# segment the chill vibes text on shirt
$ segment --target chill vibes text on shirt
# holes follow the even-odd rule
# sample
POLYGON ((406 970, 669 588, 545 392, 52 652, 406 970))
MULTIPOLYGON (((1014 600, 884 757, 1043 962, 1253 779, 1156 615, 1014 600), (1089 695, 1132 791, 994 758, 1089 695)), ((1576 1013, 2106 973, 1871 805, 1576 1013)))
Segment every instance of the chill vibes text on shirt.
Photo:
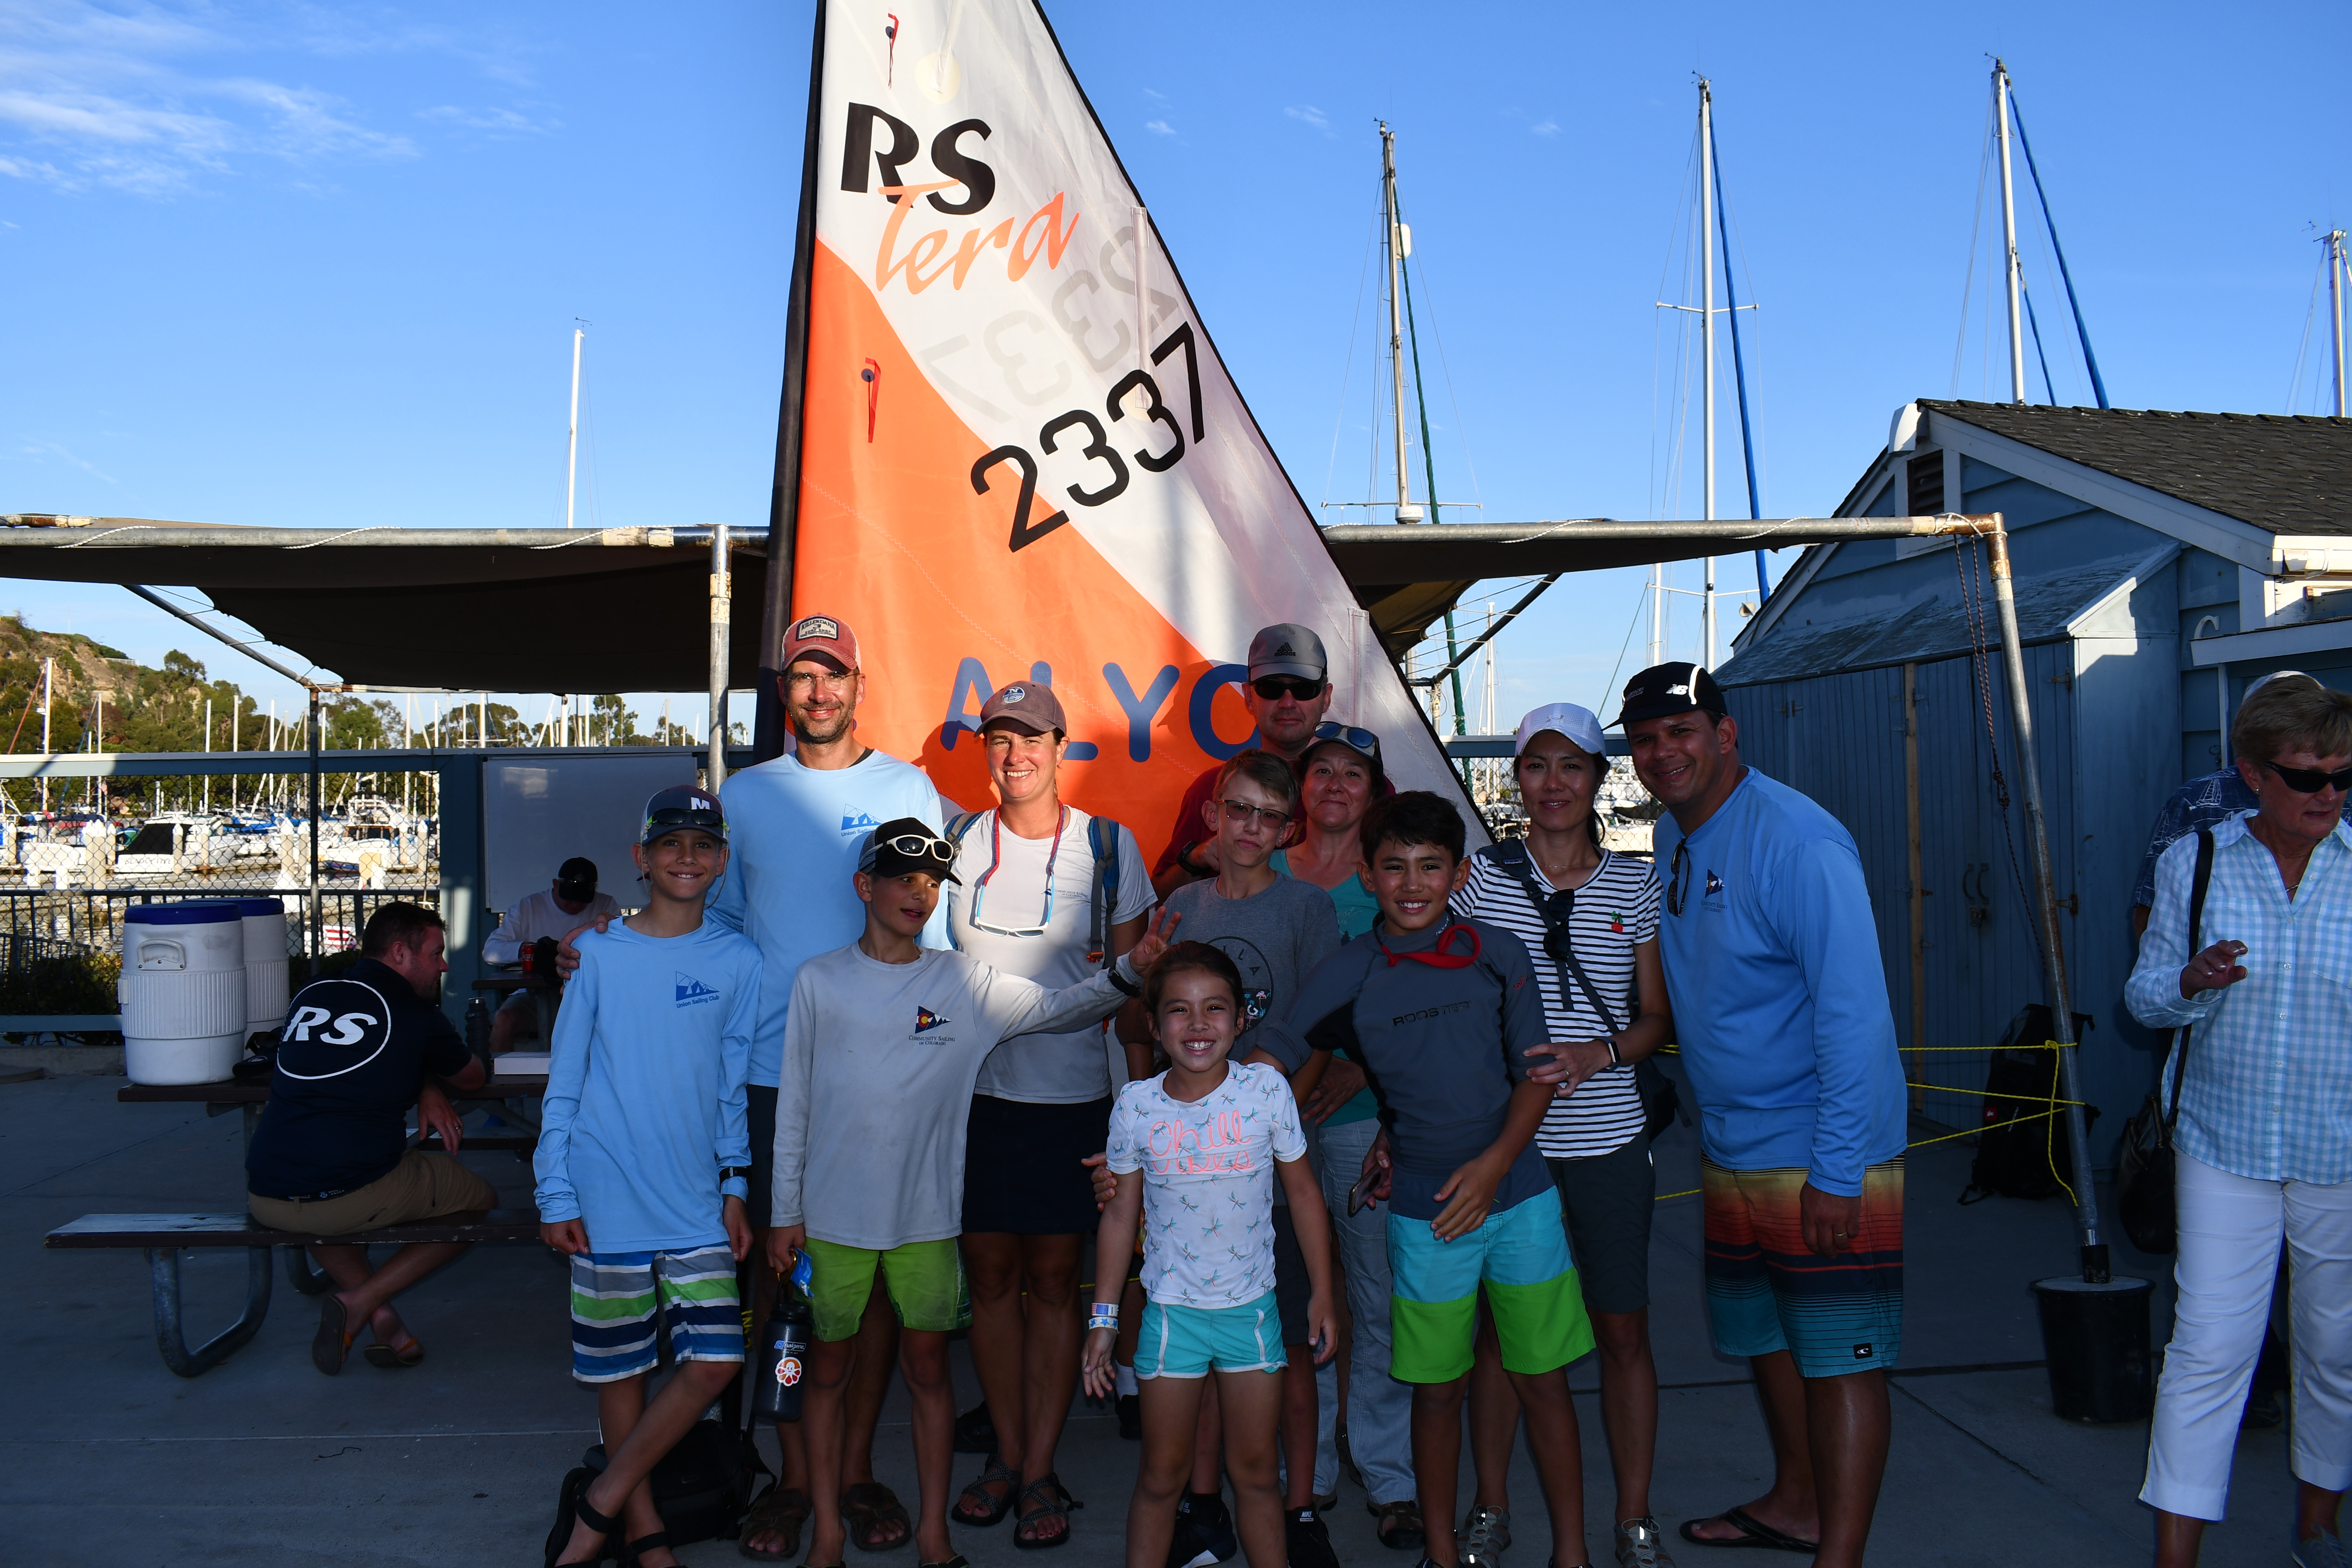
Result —
POLYGON ((1145 1127, 1146 1170, 1157 1175, 1236 1173, 1258 1170, 1255 1150, 1270 1142, 1269 1129, 1262 1124, 1257 1108, 1219 1110, 1198 1121, 1171 1117, 1152 1119, 1145 1127))

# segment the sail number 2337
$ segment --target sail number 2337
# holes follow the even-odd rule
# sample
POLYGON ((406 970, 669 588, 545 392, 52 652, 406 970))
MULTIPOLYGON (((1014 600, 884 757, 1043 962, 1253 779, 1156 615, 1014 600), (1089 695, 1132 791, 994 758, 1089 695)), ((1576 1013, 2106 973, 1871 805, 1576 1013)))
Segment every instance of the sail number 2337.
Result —
MULTIPOLYGON (((1067 448, 1102 468, 1085 475, 1089 483, 1066 486, 1070 500, 1084 507, 1097 507, 1123 494, 1133 477, 1104 423, 1090 409, 1080 407, 1055 416, 1041 427, 1036 444, 1047 455, 1067 448)), ((1134 462, 1154 475, 1167 471, 1183 458, 1189 448, 1184 426, 1164 402, 1160 386, 1150 373, 1139 368, 1129 373, 1112 387, 1104 403, 1110 423, 1126 420, 1136 392, 1143 395, 1142 419, 1163 427, 1167 446, 1156 451, 1150 443, 1130 452, 1134 462)), ((1018 472, 1019 483, 1009 536, 1009 550, 1018 552, 1067 522, 1069 514, 1058 509, 1041 520, 1031 521, 1040 474, 1037 460, 1025 447, 1008 444, 988 452, 974 463, 970 476, 976 493, 990 493, 992 471, 1003 465, 1018 472)), ((1181 351, 1189 402, 1191 442, 1203 440, 1205 426, 1193 331, 1188 321, 1181 323, 1150 354, 1156 367, 1181 351)))

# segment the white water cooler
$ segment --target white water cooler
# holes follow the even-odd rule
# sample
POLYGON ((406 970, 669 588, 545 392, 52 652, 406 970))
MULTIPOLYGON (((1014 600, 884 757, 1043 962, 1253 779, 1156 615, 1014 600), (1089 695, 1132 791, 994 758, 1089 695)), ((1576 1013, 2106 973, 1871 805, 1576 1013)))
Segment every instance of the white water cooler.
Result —
POLYGON ((247 1035, 264 1032, 275 1035, 283 1023, 290 1003, 287 916, 283 900, 274 898, 249 898, 228 900, 240 910, 243 931, 243 949, 247 998, 246 1028, 247 1035))
POLYGON ((247 1038, 249 1004, 244 917, 238 900, 136 905, 125 913, 122 966, 119 987, 127 1076, 134 1084, 172 1085, 214 1082, 229 1078, 247 1038))

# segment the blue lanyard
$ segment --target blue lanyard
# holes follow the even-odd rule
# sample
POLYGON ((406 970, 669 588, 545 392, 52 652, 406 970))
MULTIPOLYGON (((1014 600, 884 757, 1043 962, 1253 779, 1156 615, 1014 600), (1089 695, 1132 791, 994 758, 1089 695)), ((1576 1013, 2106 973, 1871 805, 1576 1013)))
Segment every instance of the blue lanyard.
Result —
POLYGON ((1002 810, 992 814, 992 861, 974 882, 971 922, 974 927, 1001 934, 1024 936, 1043 934, 1050 925, 1055 902, 1055 871, 1060 844, 1069 818, 1069 807, 1062 805, 1045 871, 1045 906, 1038 924, 1033 928, 1015 929, 990 927, 982 923, 982 913, 985 889, 1001 865, 1002 810))

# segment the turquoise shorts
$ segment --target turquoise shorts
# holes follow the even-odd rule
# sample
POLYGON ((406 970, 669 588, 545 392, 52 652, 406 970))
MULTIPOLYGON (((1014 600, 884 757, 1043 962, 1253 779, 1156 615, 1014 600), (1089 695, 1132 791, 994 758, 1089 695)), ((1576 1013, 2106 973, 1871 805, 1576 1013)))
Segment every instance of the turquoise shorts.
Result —
POLYGON ((1482 1285, 1507 1371, 1527 1374, 1549 1373, 1590 1353, 1594 1344, 1566 1236, 1558 1192, 1549 1188, 1503 1212, 1489 1214, 1478 1229, 1444 1243, 1434 1237, 1431 1222, 1389 1215, 1387 1235, 1391 1278, 1391 1377, 1412 1384, 1448 1384, 1470 1372, 1474 1355, 1477 1300, 1482 1285))
POLYGON ((1269 1290, 1253 1301, 1235 1307, 1210 1309, 1150 1300, 1142 1316, 1134 1369, 1139 1380, 1162 1376, 1197 1378, 1213 1369, 1220 1372, 1279 1372, 1287 1364, 1276 1292, 1269 1290))

